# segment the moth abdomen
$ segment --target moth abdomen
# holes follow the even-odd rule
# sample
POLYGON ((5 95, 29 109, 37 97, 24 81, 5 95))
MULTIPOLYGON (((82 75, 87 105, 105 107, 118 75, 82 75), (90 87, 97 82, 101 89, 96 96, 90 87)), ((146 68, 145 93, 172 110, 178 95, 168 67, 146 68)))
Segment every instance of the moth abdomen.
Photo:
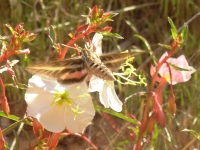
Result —
POLYGON ((100 78, 104 80, 115 80, 115 79, 111 71, 102 63, 98 63, 98 64, 93 62, 89 65, 88 70, 88 71, 100 78))

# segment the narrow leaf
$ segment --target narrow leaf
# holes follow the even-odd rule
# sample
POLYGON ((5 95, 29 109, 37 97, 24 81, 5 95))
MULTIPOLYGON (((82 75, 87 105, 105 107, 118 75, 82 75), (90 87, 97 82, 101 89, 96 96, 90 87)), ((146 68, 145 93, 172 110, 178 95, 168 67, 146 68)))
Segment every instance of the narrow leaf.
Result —
POLYGON ((16 141, 15 144, 15 150, 19 150, 19 134, 18 136, 15 130, 13 130, 13 132, 15 136, 16 141))
POLYGON ((170 45, 166 45, 164 44, 158 43, 158 45, 167 49, 171 50, 171 46, 170 45))
POLYGON ((191 71, 191 70, 179 67, 173 64, 169 63, 170 65, 171 66, 175 69, 181 71, 191 71))
POLYGON ((97 32, 105 36, 115 37, 121 39, 125 39, 123 37, 116 33, 104 32, 97 32))
POLYGON ((3 113, 5 112, 1 111, 0 112, 0 116, 2 116, 2 117, 10 119, 15 121, 19 121, 19 118, 13 115, 8 115, 8 116, 3 113))
POLYGON ((14 33, 14 29, 8 24, 5 24, 5 26, 9 29, 13 36, 14 33))
POLYGON ((145 38, 137 34, 134 35, 134 36, 142 41, 145 45, 145 46, 147 49, 153 60, 155 65, 157 64, 156 58, 152 50, 151 49, 150 45, 149 44, 145 38))
POLYGON ((175 40, 177 36, 177 32, 173 29, 171 29, 172 38, 175 40))
POLYGON ((171 18, 168 17, 168 21, 172 29, 177 33, 177 31, 176 27, 171 19, 171 18))
POLYGON ((95 107, 95 110, 100 111, 102 111, 117 117, 130 122, 134 124, 138 124, 138 122, 129 117, 126 116, 120 113, 113 111, 112 110, 97 106, 93 106, 95 107))
POLYGON ((51 25, 49 29, 49 37, 52 43, 54 43, 56 40, 56 33, 52 25, 51 25))
POLYGON ((181 32, 180 35, 182 37, 183 41, 183 43, 187 41, 188 33, 188 25, 186 24, 185 23, 184 27, 181 32))
POLYGON ((189 132, 190 133, 194 136, 199 140, 200 140, 200 136, 196 131, 188 129, 184 129, 181 131, 185 132, 189 132))

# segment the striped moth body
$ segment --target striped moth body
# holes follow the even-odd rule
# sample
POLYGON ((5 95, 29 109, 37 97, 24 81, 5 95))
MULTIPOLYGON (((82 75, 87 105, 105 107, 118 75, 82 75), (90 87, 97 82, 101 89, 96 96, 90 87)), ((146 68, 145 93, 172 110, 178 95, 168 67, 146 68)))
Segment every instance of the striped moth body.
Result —
POLYGON ((88 74, 93 74, 100 78, 104 80, 115 80, 114 75, 113 77, 112 71, 120 67, 126 60, 128 58, 138 54, 138 52, 116 53, 105 54, 99 55, 96 54, 90 50, 86 49, 85 49, 83 50, 82 51, 82 56, 73 57, 71 58, 60 61, 54 61, 39 63, 33 64, 33 65, 26 68, 26 69, 29 73, 38 75, 50 78, 51 79, 56 79, 59 83, 64 84, 68 84, 80 82, 84 80, 88 74))

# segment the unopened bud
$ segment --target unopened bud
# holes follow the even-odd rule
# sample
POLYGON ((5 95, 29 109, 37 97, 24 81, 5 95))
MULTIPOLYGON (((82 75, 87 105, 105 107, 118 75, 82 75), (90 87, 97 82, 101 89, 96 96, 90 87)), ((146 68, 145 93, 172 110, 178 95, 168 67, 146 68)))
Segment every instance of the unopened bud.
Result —
POLYGON ((99 31, 103 32, 109 32, 113 29, 111 28, 113 27, 107 26, 105 27, 99 31))
POLYGON ((173 93, 171 93, 168 99, 168 106, 172 115, 175 115, 176 112, 176 108, 175 97, 173 93))
POLYGON ((49 149, 53 149, 57 146, 59 138, 61 133, 52 133, 52 134, 49 140, 48 141, 47 146, 48 144, 49 149))
POLYGON ((20 50, 15 53, 19 54, 29 54, 30 52, 30 50, 28 49, 23 49, 25 50, 20 50))
POLYGON ((99 10, 97 6, 94 6, 91 11, 91 19, 94 20, 95 20, 98 15, 99 11, 99 10))
POLYGON ((156 118, 161 127, 164 127, 166 124, 166 120, 165 115, 161 106, 158 102, 158 101, 154 99, 154 103, 153 107, 156 118))
POLYGON ((37 119, 38 118, 33 118, 33 130, 34 134, 38 137, 43 133, 44 129, 43 127, 37 119))
POLYGON ((1 128, 0 129, 0 150, 4 150, 4 146, 5 140, 4 140, 1 128))
POLYGON ((3 112, 7 115, 9 115, 10 114, 10 110, 7 100, 6 96, 3 96, 1 100, 1 105, 3 112))
POLYGON ((85 24, 80 26, 76 29, 76 32, 81 32, 85 31, 88 27, 88 26, 89 25, 85 24))
POLYGON ((136 137, 134 133, 130 133, 129 135, 132 140, 135 141, 136 139, 136 137))
POLYGON ((154 126, 155 126, 157 120, 155 114, 152 114, 148 119, 145 131, 147 134, 153 133, 151 132, 154 130, 154 126))

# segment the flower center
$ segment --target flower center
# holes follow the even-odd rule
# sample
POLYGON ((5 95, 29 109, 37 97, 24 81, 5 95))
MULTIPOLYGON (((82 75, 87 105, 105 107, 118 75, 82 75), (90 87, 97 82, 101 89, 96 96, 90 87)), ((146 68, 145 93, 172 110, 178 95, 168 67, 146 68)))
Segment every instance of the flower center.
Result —
POLYGON ((64 91, 56 91, 55 95, 54 96, 52 104, 55 104, 59 106, 65 105, 70 106, 72 105, 72 100, 71 100, 69 92, 66 90, 64 91))

